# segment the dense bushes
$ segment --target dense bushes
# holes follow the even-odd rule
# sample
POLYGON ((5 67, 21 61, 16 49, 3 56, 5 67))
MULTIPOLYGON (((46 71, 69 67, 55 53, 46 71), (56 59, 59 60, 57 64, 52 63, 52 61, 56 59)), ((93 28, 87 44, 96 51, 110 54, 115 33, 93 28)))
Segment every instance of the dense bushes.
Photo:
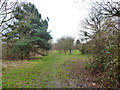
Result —
MULTIPOLYGON (((24 59, 28 59, 25 55, 26 54, 21 55, 21 53, 14 52, 13 54, 12 49, 12 45, 11 45, 7 43, 8 44, 2 44, 2 59, 5 60, 3 59, 12 60, 22 60, 22 57, 24 59)), ((40 52, 40 54, 44 55, 48 55, 48 51, 44 49, 40 48, 38 51, 40 52)), ((37 58, 34 56, 40 55, 35 52, 30 52, 29 60, 30 59, 35 58, 37 58)))
POLYGON ((109 35, 108 38, 102 37, 100 37, 96 39, 92 40, 88 42, 84 45, 83 44, 83 49, 80 51, 84 50, 85 52, 83 53, 88 54, 90 53, 94 55, 92 56, 94 61, 92 62, 90 63, 92 64, 88 64, 84 67, 91 69, 93 71, 91 72, 96 72, 96 71, 100 72, 105 73, 103 77, 101 77, 101 81, 105 81, 110 83, 108 84, 112 85, 110 86, 119 85, 118 74, 119 76, 118 72, 118 68, 117 70, 118 64, 118 48, 117 44, 118 42, 116 38, 118 37, 114 36, 117 34, 113 34, 113 36, 109 35))
MULTIPOLYGON (((93 7, 95 8, 91 10, 93 10, 91 14, 90 12, 90 17, 83 22, 84 29, 86 29, 84 32, 83 30, 85 38, 91 38, 86 42, 88 43, 83 44, 81 51, 84 50, 86 54, 93 54, 93 61, 92 63, 85 66, 85 67, 90 69, 94 72, 98 71, 99 72, 104 73, 102 77, 101 76, 101 81, 106 82, 111 86, 119 86, 120 84, 120 70, 119 66, 120 64, 119 57, 120 57, 118 53, 119 53, 119 43, 120 45, 119 37, 120 39, 119 32, 119 27, 118 18, 114 17, 108 17, 106 14, 106 18, 102 13, 102 10, 99 8, 97 8, 93 7), (87 31, 87 29, 89 29, 92 31, 87 31), (89 33, 93 32, 92 33, 92 34, 89 33)), ((110 8, 112 5, 111 3, 111 5, 110 8)))

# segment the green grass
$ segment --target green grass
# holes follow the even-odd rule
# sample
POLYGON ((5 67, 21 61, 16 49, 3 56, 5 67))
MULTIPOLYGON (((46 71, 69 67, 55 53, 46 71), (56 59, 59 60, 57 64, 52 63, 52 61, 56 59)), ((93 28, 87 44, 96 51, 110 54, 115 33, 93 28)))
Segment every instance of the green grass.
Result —
MULTIPOLYGON (((89 55, 78 55, 79 53, 79 51, 72 51, 72 53, 70 56, 68 52, 67 54, 61 53, 60 55, 58 51, 57 51, 53 53, 52 52, 47 56, 43 57, 43 59, 29 60, 27 60, 21 61, 26 64, 22 64, 22 65, 15 67, 10 67, 10 66, 6 68, 2 71, 2 87, 5 88, 33 88, 38 87, 45 88, 49 87, 51 88, 55 87, 54 85, 54 81, 56 77, 58 77, 62 79, 60 80, 69 79, 71 79, 68 77, 69 69, 72 67, 66 67, 68 68, 64 69, 61 67, 67 64, 65 63, 69 63, 68 60, 75 59, 73 60, 80 58, 85 61, 88 56, 89 55)), ((75 61, 72 62, 75 63, 75 61)), ((7 62, 9 62, 8 60, 7 62)))

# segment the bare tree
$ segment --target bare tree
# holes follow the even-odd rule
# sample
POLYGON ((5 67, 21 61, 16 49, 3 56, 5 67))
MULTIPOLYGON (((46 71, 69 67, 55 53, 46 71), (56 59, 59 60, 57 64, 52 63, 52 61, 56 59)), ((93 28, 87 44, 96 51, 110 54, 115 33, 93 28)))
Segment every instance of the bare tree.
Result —
POLYGON ((25 3, 25 1, 16 0, 12 1, 8 0, 0 0, 0 32, 4 32, 3 31, 8 29, 8 23, 9 23, 13 22, 14 16, 13 14, 12 14, 17 6, 21 6, 22 3, 25 3))
POLYGON ((61 38, 57 40, 57 45, 56 43, 57 47, 56 45, 58 51, 59 50, 61 53, 61 49, 62 51, 63 49, 65 54, 69 49, 70 53, 70 55, 73 48, 74 42, 74 38, 69 36, 66 37, 61 37, 61 38))
POLYGON ((66 44, 68 51, 69 49, 70 55, 71 53, 73 48, 74 42, 74 38, 69 36, 68 36, 64 39, 66 40, 66 44))
POLYGON ((98 7, 102 12, 101 14, 106 15, 110 17, 111 17, 115 16, 120 17, 120 1, 118 0, 113 0, 109 1, 105 2, 106 1, 99 3, 101 2, 97 2, 97 4, 96 4, 98 7))
POLYGON ((65 50, 64 51, 65 54, 67 50, 65 39, 63 36, 62 38, 58 39, 57 42, 57 47, 61 54, 61 50, 65 50))

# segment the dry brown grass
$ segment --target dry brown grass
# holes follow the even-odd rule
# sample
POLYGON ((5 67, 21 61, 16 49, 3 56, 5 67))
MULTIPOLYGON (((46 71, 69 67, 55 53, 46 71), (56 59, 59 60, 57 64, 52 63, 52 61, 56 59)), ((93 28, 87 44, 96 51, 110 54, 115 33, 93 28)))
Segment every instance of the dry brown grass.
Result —
POLYGON ((26 60, 20 61, 22 60, 18 61, 19 60, 15 61, 3 60, 2 64, 2 68, 5 69, 9 67, 14 68, 22 68, 20 67, 29 68, 30 66, 30 64, 36 64, 38 62, 27 62, 26 60))

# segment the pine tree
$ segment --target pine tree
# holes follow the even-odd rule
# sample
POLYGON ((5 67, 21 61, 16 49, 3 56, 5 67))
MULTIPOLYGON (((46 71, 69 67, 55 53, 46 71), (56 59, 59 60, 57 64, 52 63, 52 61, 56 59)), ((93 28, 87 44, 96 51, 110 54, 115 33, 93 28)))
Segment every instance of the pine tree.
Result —
POLYGON ((29 58, 30 52, 33 52, 38 53, 42 55, 44 55, 38 52, 40 48, 47 50, 49 50, 51 48, 51 44, 47 42, 51 39, 52 39, 49 33, 51 32, 47 32, 48 27, 48 23, 49 19, 48 18, 44 20, 41 17, 41 13, 40 15, 37 9, 34 5, 34 4, 29 3, 27 4, 23 4, 22 9, 21 7, 17 7, 15 11, 14 10, 13 14, 15 17, 15 21, 14 23, 9 25, 10 31, 3 34, 3 36, 5 36, 6 41, 13 41, 15 42, 11 44, 13 44, 12 49, 11 51, 17 53, 15 52, 20 53, 21 53, 21 59, 23 59, 23 57, 28 58, 29 58))

